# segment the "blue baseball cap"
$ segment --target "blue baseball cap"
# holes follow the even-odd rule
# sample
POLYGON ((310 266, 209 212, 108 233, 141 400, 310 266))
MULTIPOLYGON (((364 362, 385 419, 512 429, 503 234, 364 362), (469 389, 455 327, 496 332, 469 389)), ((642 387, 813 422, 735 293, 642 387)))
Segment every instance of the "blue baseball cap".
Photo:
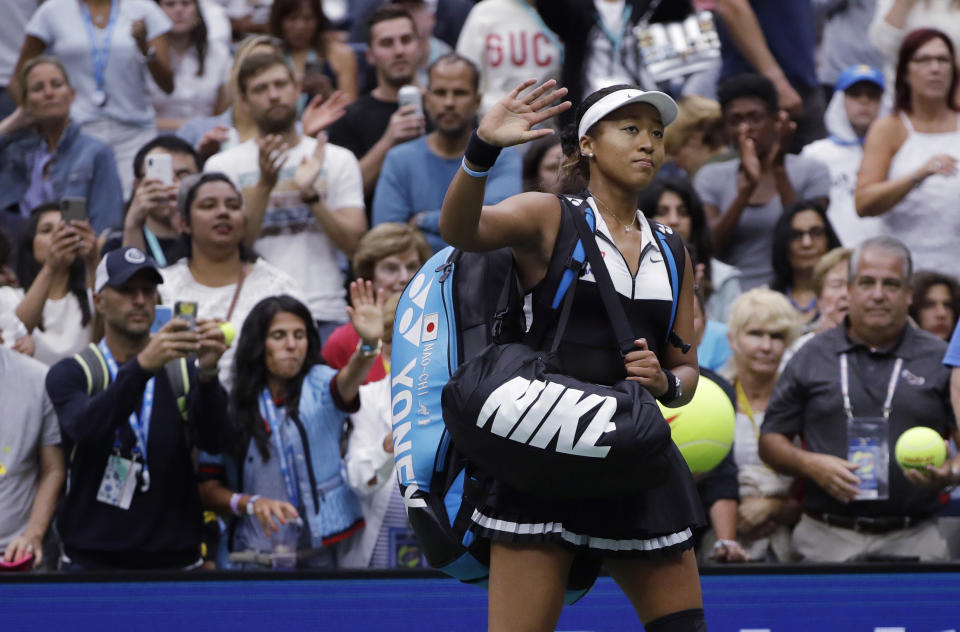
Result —
POLYGON ((845 91, 853 85, 860 82, 868 82, 878 86, 881 90, 885 89, 885 80, 882 71, 876 68, 866 65, 861 64, 848 67, 842 71, 835 85, 835 90, 845 91))
POLYGON ((163 283, 163 279, 153 259, 134 247, 124 247, 109 252, 102 258, 96 270, 94 291, 98 293, 106 286, 117 288, 122 286, 134 275, 143 271, 147 271, 147 277, 159 284, 163 283))

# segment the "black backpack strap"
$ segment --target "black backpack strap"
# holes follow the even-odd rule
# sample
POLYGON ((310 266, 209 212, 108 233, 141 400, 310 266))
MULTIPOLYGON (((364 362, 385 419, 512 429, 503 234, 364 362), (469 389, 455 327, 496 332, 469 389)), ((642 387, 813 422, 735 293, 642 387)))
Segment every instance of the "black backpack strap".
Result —
POLYGON ((625 356, 636 348, 634 342, 635 336, 616 293, 613 283, 598 247, 593 232, 588 225, 583 213, 573 212, 574 224, 580 237, 579 244, 583 246, 587 260, 590 264, 601 298, 617 339, 618 346, 621 356, 625 356))

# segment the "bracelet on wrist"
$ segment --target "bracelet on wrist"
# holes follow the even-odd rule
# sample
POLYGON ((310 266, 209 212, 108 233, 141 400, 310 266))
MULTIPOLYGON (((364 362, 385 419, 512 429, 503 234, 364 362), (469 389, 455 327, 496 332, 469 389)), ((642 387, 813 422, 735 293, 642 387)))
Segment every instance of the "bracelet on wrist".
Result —
POLYGON ((359 341, 357 346, 356 351, 359 352, 364 359, 370 359, 379 356, 382 350, 383 343, 382 339, 378 339, 376 345, 368 345, 363 340, 359 341))
POLYGON ((461 163, 461 167, 465 173, 472 177, 477 178, 485 178, 489 174, 489 170, 483 171, 477 171, 473 170, 467 166, 466 162, 466 158, 464 158, 461 163))
POLYGON ((300 198, 303 203, 310 205, 314 204, 320 201, 320 194, 315 190, 310 194, 306 194, 303 192, 300 193, 300 198))
POLYGON ((713 550, 715 551, 722 548, 726 549, 732 546, 739 545, 735 540, 723 539, 718 539, 713 546, 713 550))
POLYGON ((479 138, 475 129, 468 142, 464 155, 464 159, 486 171, 492 167, 500 154, 502 148, 490 144, 479 138))
POLYGON ((246 505, 246 514, 252 517, 255 513, 255 502, 262 497, 259 495, 253 495, 248 498, 246 505))
POLYGON ((240 516, 239 506, 239 502, 242 498, 242 494, 236 492, 231 495, 229 505, 232 513, 236 516, 240 516))

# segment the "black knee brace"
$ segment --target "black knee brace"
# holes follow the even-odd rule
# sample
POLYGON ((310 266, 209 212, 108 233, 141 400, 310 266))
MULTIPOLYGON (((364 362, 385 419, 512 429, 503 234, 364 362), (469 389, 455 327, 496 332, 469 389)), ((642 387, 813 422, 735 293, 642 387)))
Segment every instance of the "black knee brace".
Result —
POLYGON ((679 611, 663 616, 645 624, 644 628, 646 632, 707 632, 704 616, 704 610, 701 608, 679 611))

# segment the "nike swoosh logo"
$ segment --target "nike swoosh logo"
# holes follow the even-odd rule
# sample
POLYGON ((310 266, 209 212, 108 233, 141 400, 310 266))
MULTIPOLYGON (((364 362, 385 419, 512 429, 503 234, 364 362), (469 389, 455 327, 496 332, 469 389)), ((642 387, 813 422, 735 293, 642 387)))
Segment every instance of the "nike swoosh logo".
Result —
POLYGON ((669 417, 665 417, 666 422, 669 424, 674 420, 680 416, 679 413, 677 414, 669 417))

